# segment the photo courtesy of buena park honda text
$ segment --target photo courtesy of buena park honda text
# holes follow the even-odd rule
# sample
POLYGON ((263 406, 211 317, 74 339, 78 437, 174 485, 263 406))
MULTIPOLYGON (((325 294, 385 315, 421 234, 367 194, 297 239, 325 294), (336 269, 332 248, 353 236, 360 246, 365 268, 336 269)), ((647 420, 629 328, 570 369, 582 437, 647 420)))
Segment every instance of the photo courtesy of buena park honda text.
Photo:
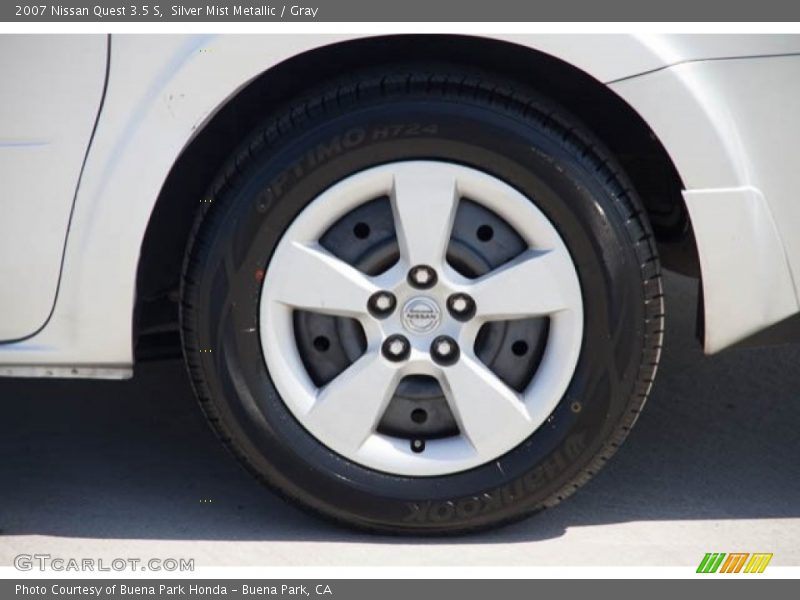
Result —
POLYGON ((601 590, 669 599, 700 589, 705 595, 795 597, 800 564, 800 5, 773 0, 592 1, 312 0, 288 3, 212 0, 64 0, 56 2, 0 4, 0 404, 0 599, 333 598, 339 600, 596 594, 601 590))

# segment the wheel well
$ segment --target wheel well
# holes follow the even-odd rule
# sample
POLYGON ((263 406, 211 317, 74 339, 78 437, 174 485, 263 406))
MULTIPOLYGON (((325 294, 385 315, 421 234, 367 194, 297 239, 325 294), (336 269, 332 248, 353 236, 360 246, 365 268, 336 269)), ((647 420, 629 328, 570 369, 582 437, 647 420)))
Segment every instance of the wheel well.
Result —
POLYGON ((534 87, 578 117, 610 148, 623 166, 643 200, 666 267, 696 275, 698 271, 694 240, 681 194, 682 182, 667 152, 639 115, 620 97, 580 69, 544 53, 512 43, 478 37, 447 35, 399 35, 356 39, 314 49, 291 58, 262 73, 221 108, 178 157, 161 190, 145 233, 137 277, 137 297, 134 330, 137 360, 179 354, 177 327, 178 287, 184 252, 197 209, 198 202, 233 151, 264 117, 319 82, 361 69, 373 69, 399 63, 420 62, 450 63, 479 69, 534 87))

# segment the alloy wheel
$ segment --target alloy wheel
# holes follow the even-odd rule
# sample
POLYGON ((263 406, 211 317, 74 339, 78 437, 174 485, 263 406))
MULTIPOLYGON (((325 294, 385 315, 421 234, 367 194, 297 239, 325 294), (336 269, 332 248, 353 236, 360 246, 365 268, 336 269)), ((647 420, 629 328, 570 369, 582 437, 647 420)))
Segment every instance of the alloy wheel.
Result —
POLYGON ((534 201, 488 173, 453 163, 434 161, 402 161, 371 168, 345 178, 311 201, 284 233, 267 268, 260 301, 260 332, 263 355, 275 385, 296 420, 322 444, 352 461, 379 471, 406 476, 439 476, 463 471, 490 462, 520 444, 543 424, 560 401, 572 377, 580 353, 583 330, 583 300, 576 270, 567 248, 550 220, 536 206, 534 201))

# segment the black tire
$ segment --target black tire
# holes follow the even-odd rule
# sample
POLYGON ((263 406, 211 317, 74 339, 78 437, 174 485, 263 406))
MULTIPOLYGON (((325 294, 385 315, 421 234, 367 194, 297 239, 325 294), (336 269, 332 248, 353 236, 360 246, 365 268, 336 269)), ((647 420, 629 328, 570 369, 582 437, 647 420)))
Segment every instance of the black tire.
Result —
POLYGON ((200 404, 221 439, 254 475, 291 502, 335 521, 367 530, 396 534, 447 534, 468 532, 508 523, 560 502, 589 480, 616 450, 634 423, 651 388, 662 344, 663 311, 660 269, 654 240, 636 192, 609 152, 574 117, 523 87, 447 66, 428 71, 417 66, 378 75, 366 73, 323 87, 274 116, 248 140, 218 178, 196 226, 184 268, 181 319, 186 360, 200 404), (413 478, 370 470, 333 453, 308 434, 293 417, 274 388, 264 361, 257 331, 260 279, 282 232, 304 206, 332 184, 357 171, 390 161, 417 158, 449 160, 487 171, 531 197, 556 226, 574 259, 584 298, 584 340, 577 368, 568 390, 546 423, 523 443, 492 463, 447 476, 413 478), (308 160, 309 150, 320 147, 329 149, 308 160))

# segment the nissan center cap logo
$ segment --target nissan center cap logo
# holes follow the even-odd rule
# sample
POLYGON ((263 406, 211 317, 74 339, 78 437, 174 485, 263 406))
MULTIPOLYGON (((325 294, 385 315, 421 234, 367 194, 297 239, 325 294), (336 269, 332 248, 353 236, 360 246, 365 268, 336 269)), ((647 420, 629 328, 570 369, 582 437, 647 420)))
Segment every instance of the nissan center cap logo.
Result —
POLYGON ((440 319, 440 310, 436 302, 429 298, 425 297, 416 297, 408 301, 404 306, 402 310, 402 321, 405 328, 409 331, 415 333, 426 333, 432 331, 439 325, 440 319))

